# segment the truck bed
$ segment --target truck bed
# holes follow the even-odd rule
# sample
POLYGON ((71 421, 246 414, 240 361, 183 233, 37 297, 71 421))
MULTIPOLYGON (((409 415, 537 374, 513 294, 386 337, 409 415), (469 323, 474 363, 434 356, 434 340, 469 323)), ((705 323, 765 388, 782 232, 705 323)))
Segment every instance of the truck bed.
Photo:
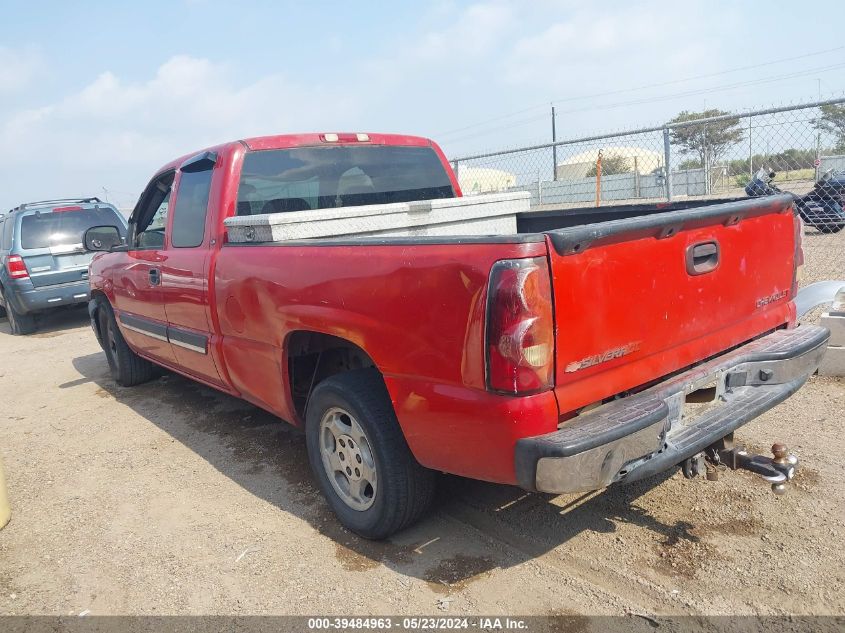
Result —
POLYGON ((277 376, 278 355, 290 330, 315 330, 350 340, 368 352, 384 376, 401 425, 416 458, 429 467, 496 481, 514 481, 510 453, 515 438, 555 430, 559 415, 565 419, 584 407, 624 395, 795 321, 791 298, 796 239, 789 196, 711 205, 607 209, 579 214, 596 222, 569 226, 578 214, 571 211, 527 213, 517 218, 521 234, 486 236, 374 236, 308 239, 225 245, 216 261, 214 285, 224 351, 230 377, 237 390, 251 390, 253 401, 294 420, 298 414, 286 407, 281 386, 275 380, 256 382, 254 375, 277 376), (486 390, 484 368, 484 309, 492 264, 509 258, 544 258, 550 270, 555 326, 555 391, 512 399, 486 390), (714 271, 689 275, 686 258, 689 247, 713 241, 720 243, 720 260, 714 271), (487 448, 467 457, 464 447, 480 434, 485 435, 487 448), (544 415, 511 417, 510 407, 544 409, 544 415), (514 420, 511 425, 490 425, 496 415, 514 420))
POLYGON ((544 233, 588 225, 594 225, 668 213, 688 211, 705 207, 717 214, 729 214, 731 209, 745 210, 752 201, 747 198, 732 198, 681 201, 663 203, 535 210, 527 210, 528 197, 516 192, 411 203, 405 203, 232 217, 225 220, 230 243, 278 243, 383 244, 491 242, 512 242, 541 241, 544 233), (455 215, 446 222, 446 213, 455 215))
POLYGON ((522 234, 548 231, 589 224, 595 224, 618 220, 622 220, 668 212, 735 203, 741 205, 747 202, 749 198, 722 198, 724 199, 688 200, 663 203, 609 205, 598 207, 589 207, 549 209, 517 214, 517 233, 522 234))

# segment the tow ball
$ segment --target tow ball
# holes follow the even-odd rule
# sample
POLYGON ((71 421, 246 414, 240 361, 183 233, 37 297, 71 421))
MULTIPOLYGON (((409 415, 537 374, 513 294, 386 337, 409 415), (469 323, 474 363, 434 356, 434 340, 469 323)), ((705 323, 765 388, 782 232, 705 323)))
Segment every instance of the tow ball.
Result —
POLYGON ((784 444, 776 443, 771 447, 772 457, 749 453, 744 445, 735 444, 732 434, 709 446, 703 452, 689 458, 682 463, 682 469, 685 477, 693 478, 705 473, 708 480, 714 481, 718 479, 719 471, 728 468, 732 470, 743 469, 759 475, 770 484, 775 495, 785 495, 787 482, 794 478, 798 463, 797 457, 789 452, 784 444))

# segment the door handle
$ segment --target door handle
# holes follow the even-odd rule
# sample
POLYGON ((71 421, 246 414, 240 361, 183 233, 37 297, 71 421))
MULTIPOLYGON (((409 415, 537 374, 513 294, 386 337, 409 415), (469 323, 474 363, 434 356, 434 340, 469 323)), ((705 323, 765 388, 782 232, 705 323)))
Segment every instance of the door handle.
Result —
POLYGON ((691 245, 687 248, 686 255, 686 268, 689 275, 699 275, 711 272, 717 268, 719 264, 720 254, 719 244, 715 240, 691 245))
POLYGON ((152 267, 149 271, 149 280, 151 285, 156 286, 160 284, 161 280, 160 271, 152 267))

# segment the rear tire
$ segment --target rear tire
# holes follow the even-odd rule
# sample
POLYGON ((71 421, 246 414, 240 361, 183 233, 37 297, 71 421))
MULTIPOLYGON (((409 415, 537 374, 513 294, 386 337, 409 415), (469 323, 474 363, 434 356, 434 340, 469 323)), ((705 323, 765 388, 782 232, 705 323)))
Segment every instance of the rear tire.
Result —
POLYGON ((34 333, 37 328, 36 320, 34 314, 22 314, 16 311, 13 306, 7 303, 6 311, 6 315, 9 323, 11 334, 16 335, 26 335, 34 333))
POLYGON ((381 375, 374 369, 362 369, 335 375, 318 384, 314 390, 307 406, 305 432, 310 465, 324 496, 342 524, 360 536, 370 539, 383 539, 407 527, 420 518, 430 505, 434 495, 435 473, 419 464, 411 453, 397 420, 381 375))
POLYGON ((820 232, 824 234, 833 234, 837 233, 843 229, 845 225, 835 225, 830 224, 826 225, 822 225, 817 227, 820 232))
POLYGON ((156 375, 156 366, 138 355, 130 349, 118 327, 113 311, 109 303, 101 301, 97 313, 102 340, 101 344, 104 350, 112 376, 117 384, 124 387, 134 386, 151 380, 156 375))

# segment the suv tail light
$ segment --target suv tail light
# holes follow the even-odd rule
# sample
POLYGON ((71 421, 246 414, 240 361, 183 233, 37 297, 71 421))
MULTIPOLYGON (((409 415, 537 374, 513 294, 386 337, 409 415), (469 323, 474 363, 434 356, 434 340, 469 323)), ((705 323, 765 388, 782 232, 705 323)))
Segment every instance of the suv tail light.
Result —
POLYGON ((790 294, 790 300, 794 300, 797 296, 798 288, 803 276, 804 264, 803 238, 804 234, 804 224, 800 215, 796 210, 793 215, 794 233, 794 265, 792 282, 790 294))
POLYGON ((6 259, 5 263, 9 276, 13 279, 24 279, 30 277, 22 257, 18 255, 9 255, 6 259))
POLYGON ((504 260, 496 262, 491 270, 488 295, 486 344, 487 382, 489 390, 510 394, 523 394, 539 392, 553 387, 554 369, 554 327, 551 286, 546 258, 504 260))

